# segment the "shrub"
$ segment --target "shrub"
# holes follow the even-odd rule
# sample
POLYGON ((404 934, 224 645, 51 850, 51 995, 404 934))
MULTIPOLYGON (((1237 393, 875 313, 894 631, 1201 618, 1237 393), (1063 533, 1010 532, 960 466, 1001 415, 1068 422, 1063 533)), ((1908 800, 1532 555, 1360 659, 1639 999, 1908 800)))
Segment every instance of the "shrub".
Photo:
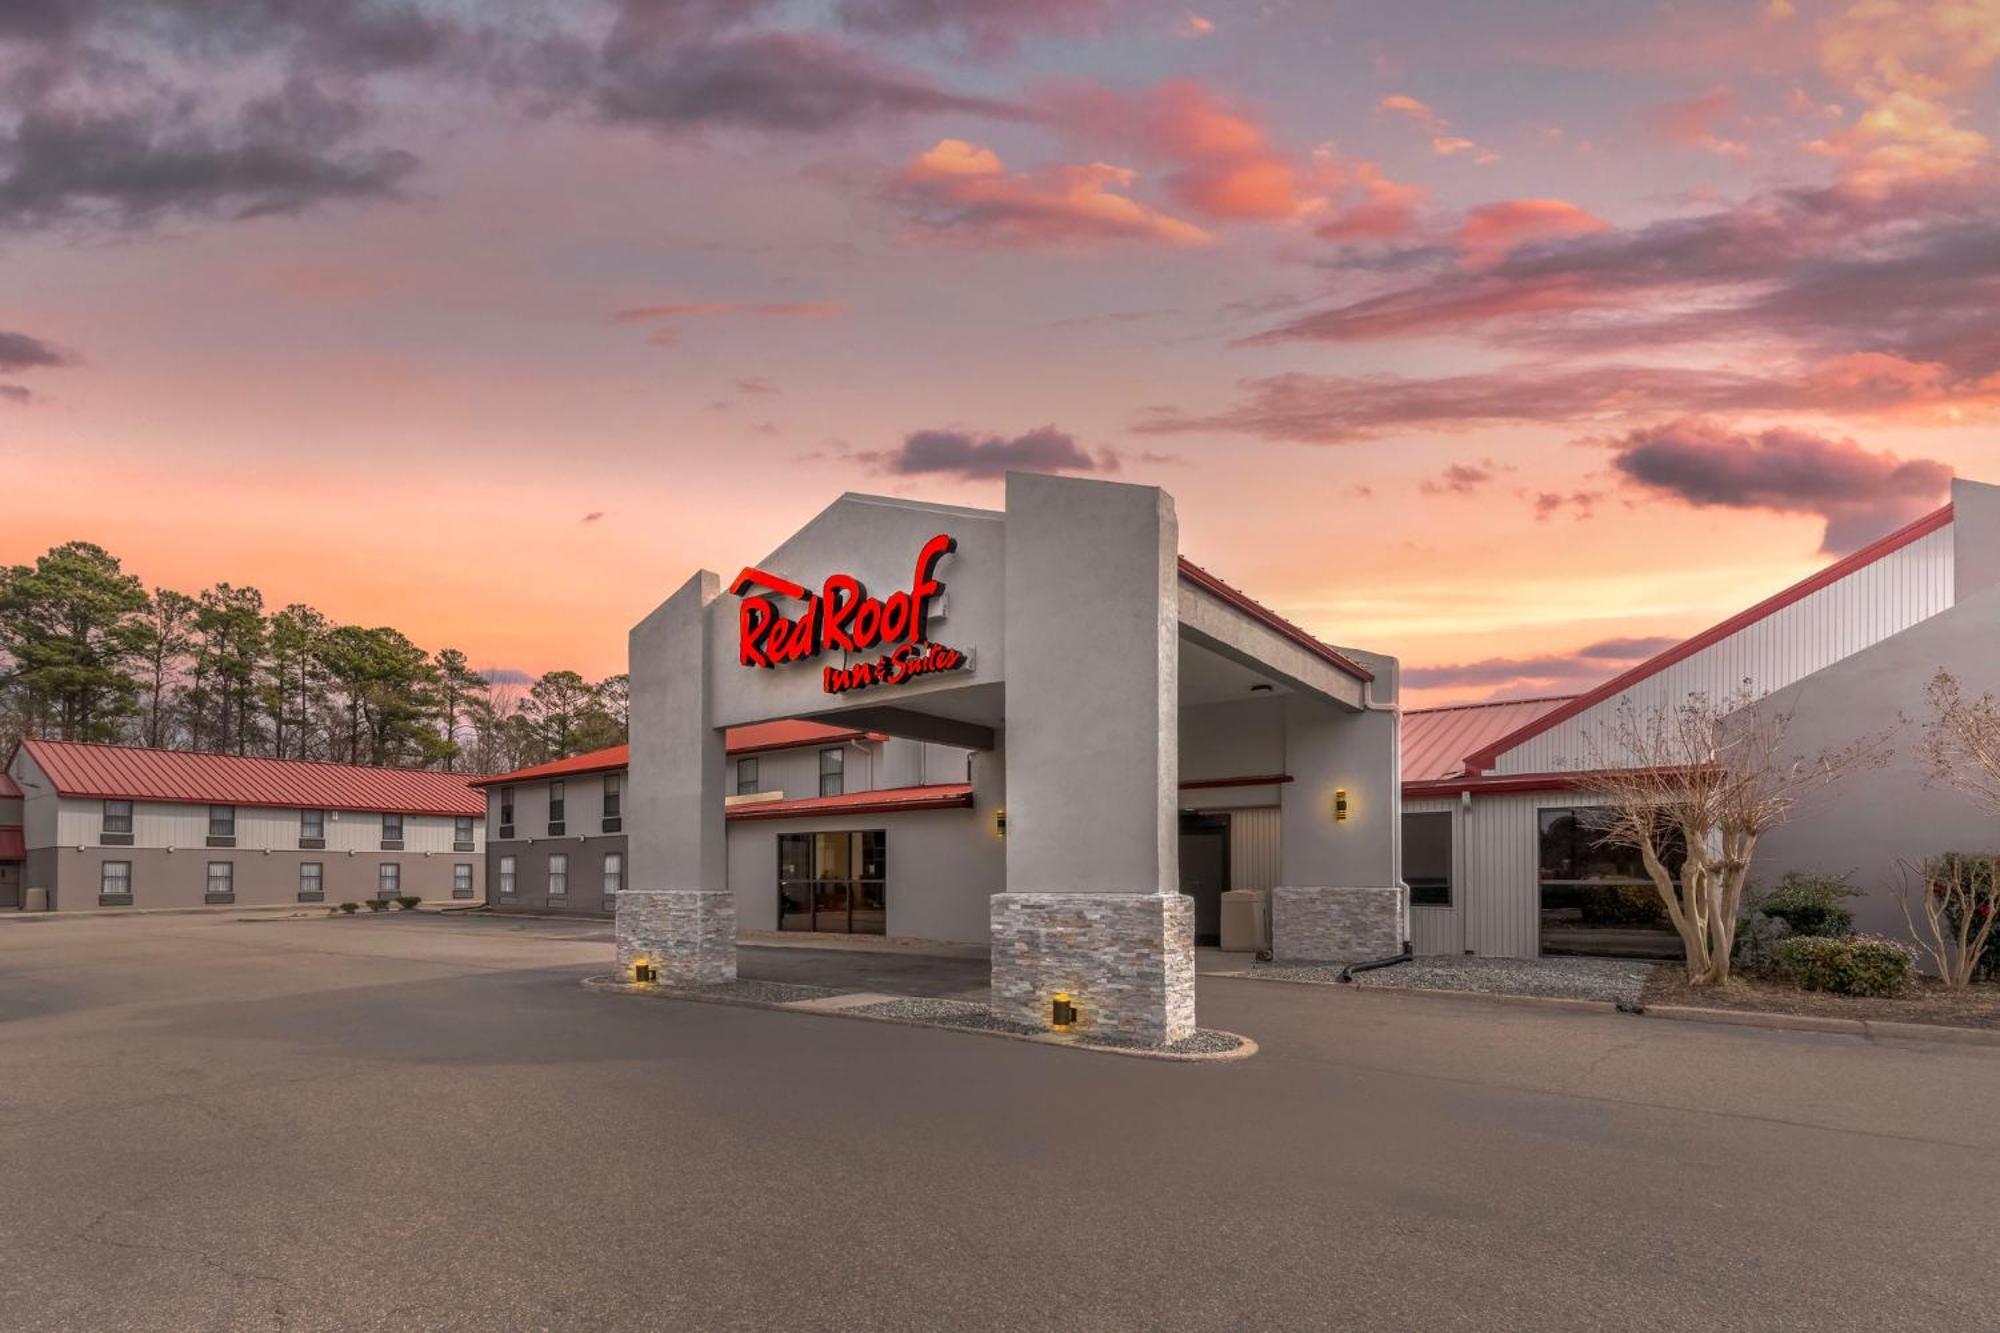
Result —
POLYGON ((1977 978, 1992 980, 2000 975, 2000 940, 1995 940, 1996 915, 2000 915, 2000 875, 1995 874, 2000 855, 1950 852, 1929 858, 1916 868, 1905 863, 1902 907, 1911 932, 1948 986, 1962 986, 1977 978))
POLYGON ((1772 951, 1779 975, 1802 989, 1858 996, 1887 996, 1897 994, 1909 980, 1914 958, 1913 949, 1899 942, 1875 936, 1824 937, 1820 936, 1794 936, 1779 942, 1772 951))
POLYGON ((371 912, 381 912, 387 910, 390 905, 389 901, 384 899, 370 899, 365 903, 371 912))
POLYGON ((1650 885, 1593 885, 1580 887, 1576 893, 1581 921, 1589 925, 1615 926, 1619 925, 1650 926, 1660 924, 1667 919, 1664 905, 1657 890, 1650 885))
POLYGON ((337 911, 350 915, 355 914, 359 909, 358 903, 349 901, 340 903, 337 911))
POLYGON ((422 901, 419 896, 398 896, 394 901, 403 910, 408 911, 415 910, 422 901))
POLYGON ((1781 878, 1775 889, 1760 902, 1758 909, 1764 916, 1784 923, 1793 936, 1843 937, 1853 934, 1854 915, 1841 901, 1859 895, 1847 883, 1845 877, 1790 872, 1781 878))

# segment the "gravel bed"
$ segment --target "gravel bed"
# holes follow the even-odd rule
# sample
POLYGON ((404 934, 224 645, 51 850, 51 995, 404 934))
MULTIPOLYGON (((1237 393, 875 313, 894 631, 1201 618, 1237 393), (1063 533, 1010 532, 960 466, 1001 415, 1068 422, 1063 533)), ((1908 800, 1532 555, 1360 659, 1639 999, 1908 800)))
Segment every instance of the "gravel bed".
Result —
POLYGON ((747 1002, 779 1004, 826 998, 852 992, 835 988, 754 980, 738 980, 704 986, 681 986, 659 985, 653 987, 660 993, 672 995, 681 994, 747 1002))
MULTIPOLYGON (((1548 958, 1537 960, 1438 957, 1417 959, 1407 964, 1356 974, 1353 983, 1360 986, 1451 990, 1481 993, 1566 998, 1636 1004, 1658 964, 1636 960, 1581 958, 1548 958)), ((1259 966, 1250 975, 1277 980, 1336 983, 1341 967, 1331 964, 1288 967, 1259 966)))
POLYGON ((959 1028, 1011 1032, 1027 1034, 1041 1030, 994 1016, 985 1005, 972 1002, 933 998, 907 997, 857 1007, 847 1012, 872 1016, 933 1023, 959 1028))
POLYGON ((1151 1046, 1105 1038, 1093 1039, 1094 1044, 1108 1046, 1127 1046, 1133 1049, 1181 1055, 1219 1054, 1235 1051, 1243 1044, 1243 1039, 1233 1034, 1213 1030, 1201 1029, 1189 1037, 1163 1046, 1151 1046))

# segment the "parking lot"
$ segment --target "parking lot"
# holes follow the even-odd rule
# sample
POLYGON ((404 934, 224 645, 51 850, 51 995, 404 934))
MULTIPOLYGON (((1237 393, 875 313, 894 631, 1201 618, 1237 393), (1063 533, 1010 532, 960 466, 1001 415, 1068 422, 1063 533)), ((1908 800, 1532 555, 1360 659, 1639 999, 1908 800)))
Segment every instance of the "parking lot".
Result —
MULTIPOLYGON (((0 922, 0 1324, 12 1329, 1016 1328, 1699 1329, 1989 1328, 1999 1292, 1988 1245, 2000 1172, 2000 1050, 1686 1024, 1503 1004, 1203 977, 1201 1022, 1254 1036, 1262 1053, 1238 1064, 1182 1065, 1076 1052, 944 1031, 594 993, 577 983, 609 966, 605 926, 423 916, 350 920, 176 916, 0 922)), ((977 963, 746 949, 745 976, 945 992, 977 963)))

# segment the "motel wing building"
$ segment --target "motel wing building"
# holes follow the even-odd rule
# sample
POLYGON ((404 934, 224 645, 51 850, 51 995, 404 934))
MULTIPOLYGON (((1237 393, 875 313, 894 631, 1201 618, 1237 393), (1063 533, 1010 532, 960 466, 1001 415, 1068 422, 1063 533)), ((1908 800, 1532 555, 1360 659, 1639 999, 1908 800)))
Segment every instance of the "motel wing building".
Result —
POLYGON ((30 739, 9 758, 0 790, 0 907, 33 905, 56 911, 314 904, 407 896, 444 902, 477 901, 483 876, 483 801, 465 775, 30 739), (6 893, 6 853, 15 844, 20 849, 17 902, 6 893), (7 791, 20 790, 16 839, 9 839, 7 791))
POLYGON ((1912 755, 1931 677, 1946 668, 1974 695, 2000 690, 2000 487, 1959 481, 1950 504, 1586 693, 1577 696, 1413 711, 1404 716, 1404 871, 1411 889, 1411 932, 1416 952, 1528 958, 1555 952, 1644 952, 1633 919, 1652 891, 1630 856, 1594 846, 1588 773, 1594 738, 1626 698, 1641 711, 1672 707, 1697 690, 1722 699, 1747 686, 1762 698, 1751 707, 1788 711, 1787 750, 1804 756, 1882 732, 1897 749, 1888 767, 1852 775, 1761 841, 1752 877, 1768 886, 1788 870, 1852 876, 1858 928, 1901 937, 1905 927, 1895 898, 1903 866, 1943 851, 2000 852, 2000 827, 1957 794, 1928 783, 1912 755), (1639 888, 1636 900, 1614 896, 1624 888, 1639 888))
POLYGON ((1174 501, 1158 488, 1012 473, 1003 512, 845 495, 774 551, 729 580, 700 572, 631 633, 632 741, 619 810, 628 850, 615 903, 621 967, 646 960, 671 981, 732 977, 736 928, 776 928, 819 904, 784 886, 850 880, 826 910, 860 928, 931 938, 990 941, 996 1013, 1047 1026, 1052 995, 1071 996, 1082 1027, 1153 1042, 1192 1033, 1196 897, 1182 893, 1184 830, 1219 881, 1232 860, 1272 886, 1272 935, 1280 957, 1323 958, 1392 954, 1405 936, 1398 857, 1396 663, 1389 657, 1330 647, 1180 558, 1174 501), (926 747, 947 768, 964 755, 965 776, 887 786, 855 797, 878 807, 913 787, 967 787, 945 811, 746 808, 729 748, 735 730, 801 721, 926 747), (876 858, 885 862, 879 896, 866 888, 876 858))

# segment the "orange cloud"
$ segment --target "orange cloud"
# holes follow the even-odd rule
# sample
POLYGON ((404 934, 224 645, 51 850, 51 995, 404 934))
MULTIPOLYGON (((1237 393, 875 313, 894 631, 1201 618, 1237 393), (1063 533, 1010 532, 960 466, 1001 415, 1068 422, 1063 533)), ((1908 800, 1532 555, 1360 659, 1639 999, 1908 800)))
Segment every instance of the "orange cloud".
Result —
POLYGON ((1456 236, 1464 264, 1470 268, 1485 268, 1502 260, 1515 247, 1530 241, 1583 235, 1609 230, 1608 222, 1565 200, 1549 198, 1520 198, 1481 206, 1470 211, 1456 236))
POLYGON ((928 231, 973 243, 1011 248, 1061 248, 1113 241, 1135 241, 1179 248, 1210 244, 1214 238, 1200 227, 1147 206, 1124 192, 1137 180, 1135 171, 1101 162, 1057 166, 1035 174, 1009 173, 993 150, 963 140, 943 139, 910 162, 891 187, 889 195, 928 231))
POLYGON ((1167 82, 1135 95, 1097 87, 1065 90, 1054 95, 1057 116, 1085 132, 1117 141, 1173 167, 1165 179, 1167 190, 1183 207, 1214 221, 1289 221, 1317 213, 1327 206, 1316 168, 1274 147, 1265 127, 1198 82, 1182 79, 1167 82))
POLYGON ((1902 183, 1966 178, 1991 160, 1987 137, 1960 124, 1964 113, 1944 99, 1977 88, 2000 59, 2000 7, 1991 0, 1861 0, 1821 26, 1821 69, 1864 103, 1855 121, 1805 145, 1807 150, 1839 162, 1842 182, 1864 193, 1882 195, 1902 183))
POLYGON ((1378 109, 1406 117, 1434 134, 1442 133, 1449 125, 1433 108, 1421 100, 1406 94, 1396 94, 1383 97, 1377 104, 1378 109))

